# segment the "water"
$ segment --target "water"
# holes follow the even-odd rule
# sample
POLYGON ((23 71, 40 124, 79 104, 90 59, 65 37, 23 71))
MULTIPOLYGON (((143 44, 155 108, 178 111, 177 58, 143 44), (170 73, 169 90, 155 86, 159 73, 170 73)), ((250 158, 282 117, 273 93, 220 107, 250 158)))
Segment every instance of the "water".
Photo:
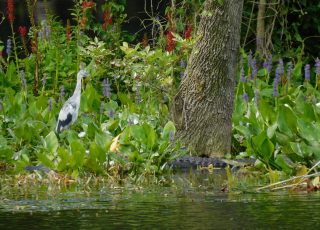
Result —
POLYGON ((28 188, 14 189, 9 193, 0 192, 0 229, 143 229, 303 229, 317 229, 320 225, 320 215, 318 211, 320 207, 320 193, 289 192, 265 193, 240 193, 236 192, 226 193, 220 191, 225 178, 221 176, 213 179, 205 175, 199 175, 197 183, 191 182, 189 177, 179 177, 174 186, 167 187, 161 186, 137 187, 133 186, 119 187, 99 185, 88 188, 76 186, 69 186, 57 189, 46 185, 28 188))

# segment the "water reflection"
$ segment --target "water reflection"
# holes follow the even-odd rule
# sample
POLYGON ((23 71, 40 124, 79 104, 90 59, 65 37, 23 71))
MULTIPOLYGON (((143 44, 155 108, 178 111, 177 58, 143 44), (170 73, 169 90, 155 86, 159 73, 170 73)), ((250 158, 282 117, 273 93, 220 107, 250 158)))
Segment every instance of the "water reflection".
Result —
MULTIPOLYGON (((320 193, 309 194, 305 193, 297 193, 291 194, 287 192, 271 193, 244 193, 240 194, 220 192, 219 187, 210 186, 209 177, 203 177, 203 186, 196 185, 163 187, 156 186, 148 188, 114 188, 103 186, 87 192, 75 188, 57 193, 48 194, 44 188, 37 196, 33 195, 10 197, 1 195, 0 210, 0 229, 58 229, 160 229, 297 229, 305 228, 316 229, 320 224, 320 215, 317 211, 320 206, 320 193)), ((216 179, 216 183, 222 183, 223 177, 216 179)))

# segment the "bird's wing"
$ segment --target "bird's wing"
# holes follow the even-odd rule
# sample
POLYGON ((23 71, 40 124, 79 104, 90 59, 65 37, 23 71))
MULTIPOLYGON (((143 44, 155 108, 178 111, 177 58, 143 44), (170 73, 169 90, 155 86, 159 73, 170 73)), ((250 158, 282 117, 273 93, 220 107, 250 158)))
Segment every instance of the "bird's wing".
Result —
POLYGON ((69 113, 72 116, 76 113, 77 107, 76 103, 72 101, 68 100, 67 100, 63 106, 59 114, 58 120, 62 120, 62 121, 67 119, 69 113))

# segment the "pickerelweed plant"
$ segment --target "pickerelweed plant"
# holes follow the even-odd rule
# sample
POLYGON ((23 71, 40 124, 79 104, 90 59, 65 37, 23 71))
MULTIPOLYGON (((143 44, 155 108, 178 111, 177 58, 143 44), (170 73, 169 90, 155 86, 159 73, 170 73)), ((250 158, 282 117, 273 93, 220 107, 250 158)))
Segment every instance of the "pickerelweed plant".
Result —
POLYGON ((102 23, 95 22, 92 9, 96 7, 93 1, 79 1, 72 13, 77 24, 64 26, 49 14, 44 22, 29 28, 21 28, 23 43, 17 48, 19 60, 12 58, 12 41, 4 47, 9 51, 6 59, 1 56, 0 87, 0 162, 4 162, 13 172, 26 172, 25 166, 40 165, 42 169, 51 169, 68 174, 75 178, 79 175, 90 173, 101 175, 108 175, 112 178, 129 177, 139 181, 147 176, 161 176, 166 169, 167 162, 181 154, 180 144, 175 138, 175 127, 170 120, 168 104, 180 79, 179 75, 182 69, 179 65, 180 58, 186 59, 187 47, 180 56, 157 48, 153 49, 148 46, 142 49, 139 44, 133 47, 121 39, 122 33, 119 26, 124 17, 121 13, 123 9, 117 4, 103 4, 104 19, 102 23), (75 76, 81 63, 86 63, 86 69, 89 73, 89 78, 84 80, 78 121, 58 137, 54 132, 57 116, 63 104, 72 93, 75 86, 75 76), (40 77, 35 91, 34 76, 40 77))
MULTIPOLYGON (((193 33, 198 22, 196 16, 192 17, 188 14, 196 2, 187 0, 181 9, 173 5, 166 9, 167 23, 162 19, 153 20, 158 33, 153 33, 151 47, 147 35, 141 44, 131 45, 132 36, 121 31, 121 25, 125 18, 123 1, 108 1, 98 8, 95 1, 89 0, 75 1, 75 7, 72 11, 72 19, 64 25, 54 17, 47 14, 46 20, 36 25, 33 15, 33 7, 28 7, 31 24, 31 29, 20 25, 20 37, 12 35, 4 42, 0 42, 0 165, 4 164, 15 172, 26 172, 24 167, 32 165, 41 165, 41 169, 52 169, 75 177, 86 174, 109 175, 111 179, 127 177, 140 180, 147 176, 162 177, 168 162, 183 153, 175 136, 176 131, 174 125, 170 120, 169 106, 179 84, 184 77, 190 51, 197 38, 193 33), (58 137, 54 132, 57 117, 63 104, 71 95, 75 86, 75 77, 82 63, 85 63, 85 67, 90 76, 83 80, 81 102, 78 121, 58 137), (101 16, 100 21, 95 19, 97 11, 101 16)), ((319 96, 320 61, 316 58, 315 65, 301 62, 301 57, 296 60, 268 55, 265 60, 260 60, 251 53, 242 52, 233 118, 233 154, 237 157, 252 156, 259 160, 268 171, 281 170, 292 175, 302 165, 309 167, 320 159, 319 136, 320 131, 319 112, 319 96)), ((13 18, 10 13, 8 23, 14 24, 13 18)), ((196 9, 200 12, 200 4, 196 9)))
POLYGON ((316 59, 314 67, 308 64, 302 69, 302 61, 298 62, 293 65, 294 60, 291 60, 285 64, 281 58, 272 62, 269 58, 257 72, 257 78, 251 78, 253 70, 249 60, 253 57, 243 52, 243 60, 248 60, 242 64, 237 89, 233 119, 234 149, 243 156, 252 156, 260 160, 268 170, 282 170, 288 173, 293 173, 302 165, 309 167, 320 160, 320 145, 319 140, 320 136, 320 109, 319 107, 320 95, 317 89, 318 75, 318 59, 316 59), (274 68, 270 69, 273 64, 274 68))

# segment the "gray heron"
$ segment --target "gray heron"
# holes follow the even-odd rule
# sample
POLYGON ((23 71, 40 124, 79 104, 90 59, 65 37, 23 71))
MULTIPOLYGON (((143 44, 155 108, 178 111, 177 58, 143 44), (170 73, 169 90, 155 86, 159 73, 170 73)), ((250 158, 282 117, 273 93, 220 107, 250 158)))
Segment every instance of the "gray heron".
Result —
POLYGON ((59 114, 56 129, 56 133, 59 134, 62 130, 66 129, 75 122, 77 118, 80 105, 81 91, 81 82, 83 77, 88 77, 88 73, 84 70, 82 69, 78 72, 77 77, 77 82, 76 87, 73 94, 64 104, 59 114))

